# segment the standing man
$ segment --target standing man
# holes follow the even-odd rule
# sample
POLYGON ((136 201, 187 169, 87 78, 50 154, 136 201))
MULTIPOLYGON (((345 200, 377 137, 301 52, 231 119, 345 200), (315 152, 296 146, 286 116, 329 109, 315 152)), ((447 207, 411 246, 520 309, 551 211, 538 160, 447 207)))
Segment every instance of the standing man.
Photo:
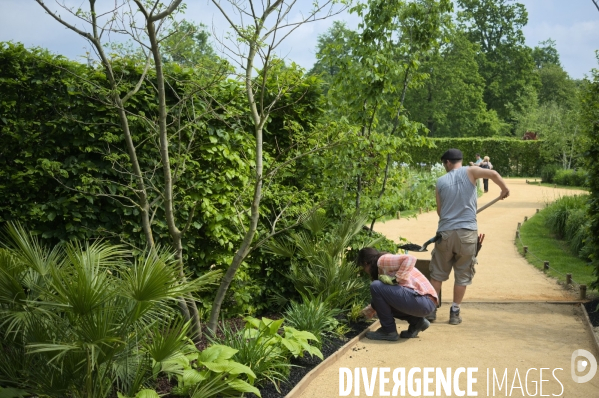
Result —
POLYGON ((470 162, 470 165, 473 166, 479 166, 482 161, 481 157, 479 153, 476 153, 475 158, 476 158, 475 162, 470 162))
MULTIPOLYGON (((438 295, 441 290, 442 283, 447 280, 452 269, 454 273, 454 280, 453 301, 450 311, 450 324, 456 325, 461 323, 460 306, 466 291, 466 287, 471 284, 475 271, 476 253, 478 238, 476 214, 477 208, 477 196, 476 181, 481 178, 488 178, 500 187, 502 200, 509 196, 509 190, 504 181, 496 171, 477 167, 462 167, 463 154, 459 149, 449 149, 442 155, 441 162, 448 173, 437 180, 436 189, 437 212, 439 216, 438 232, 443 238, 436 242, 430 265, 430 272, 431 282, 438 295)), ((436 310, 426 318, 430 321, 436 320, 436 310)))

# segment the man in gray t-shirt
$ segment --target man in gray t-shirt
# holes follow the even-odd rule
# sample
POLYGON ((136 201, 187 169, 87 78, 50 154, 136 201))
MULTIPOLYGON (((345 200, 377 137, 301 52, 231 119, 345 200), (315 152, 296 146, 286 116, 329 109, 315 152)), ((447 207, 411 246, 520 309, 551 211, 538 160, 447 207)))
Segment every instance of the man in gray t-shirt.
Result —
MULTIPOLYGON (((509 189, 499 174, 495 171, 478 167, 462 167, 463 154, 459 149, 449 149, 440 157, 447 174, 439 178, 436 185, 437 212, 439 216, 439 222, 437 233, 443 238, 435 243, 430 266, 431 283, 439 295, 443 281, 449 280, 449 274, 453 270, 455 280, 453 294, 453 302, 450 311, 450 324, 461 324, 460 308, 467 286, 471 284, 474 273, 476 251, 478 240, 476 213, 477 207, 477 196, 476 181, 481 178, 486 178, 490 179, 501 188, 501 199, 509 197, 509 189)), ((436 310, 426 318, 433 322, 436 318, 436 310)))

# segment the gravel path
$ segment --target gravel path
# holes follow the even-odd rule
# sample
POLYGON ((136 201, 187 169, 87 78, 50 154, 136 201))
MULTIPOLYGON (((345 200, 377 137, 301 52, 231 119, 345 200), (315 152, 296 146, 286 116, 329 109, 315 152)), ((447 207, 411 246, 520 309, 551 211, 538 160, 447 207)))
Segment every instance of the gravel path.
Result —
MULTIPOLYGON (((374 367, 406 368, 406 374, 411 368, 435 367, 446 368, 477 367, 475 390, 479 396, 493 396, 493 368, 501 379, 507 368, 508 390, 496 388, 495 396, 531 396, 540 380, 539 368, 550 368, 543 373, 543 395, 571 397, 599 397, 599 373, 589 382, 582 384, 575 383, 571 377, 571 355, 575 349, 584 349, 591 352, 599 359, 599 352, 595 351, 591 335, 586 330, 582 321, 580 307, 566 304, 549 304, 545 301, 568 301, 577 298, 525 261, 517 252, 513 243, 517 224, 526 216, 533 216, 536 210, 560 195, 571 195, 578 191, 548 188, 530 185, 519 179, 511 179, 507 181, 511 191, 511 197, 494 205, 478 215, 479 232, 486 235, 473 285, 468 288, 462 309, 463 323, 457 326, 448 325, 449 306, 445 304, 439 311, 438 320, 418 338, 389 343, 364 340, 357 344, 363 350, 351 351, 325 371, 305 389, 301 397, 339 397, 339 367, 366 368, 370 375, 374 367), (487 390, 487 368, 492 379, 487 390), (519 388, 516 369, 523 388, 528 385, 528 390, 519 388), (514 303, 492 304, 497 301, 514 303), (520 301, 532 301, 535 303, 517 303, 520 301), (525 378, 529 368, 528 384, 525 378)), ((409 220, 393 220, 375 225, 376 230, 395 240, 401 235, 420 245, 435 234, 438 218, 434 211, 409 220)), ((491 183, 490 192, 479 199, 479 207, 498 196, 499 190, 491 183)), ((447 304, 451 299, 452 276, 442 300, 447 304)), ((406 323, 398 320, 398 330, 408 328, 406 323)), ((380 396, 378 380, 372 396, 380 396)), ((429 252, 416 254, 420 258, 431 258, 429 252)), ((363 383, 360 389, 360 396, 366 396, 363 383)), ((459 385, 465 389, 465 379, 461 377, 459 385)), ((393 381, 386 388, 392 390, 393 381)))

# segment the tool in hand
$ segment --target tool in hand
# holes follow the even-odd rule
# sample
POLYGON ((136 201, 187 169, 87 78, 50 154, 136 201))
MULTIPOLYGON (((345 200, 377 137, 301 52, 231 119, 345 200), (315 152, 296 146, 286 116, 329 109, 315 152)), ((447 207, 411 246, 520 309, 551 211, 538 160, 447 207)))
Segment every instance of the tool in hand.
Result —
MULTIPOLYGON (((406 244, 398 246, 399 250, 400 249, 411 251, 423 252, 427 251, 427 247, 428 245, 437 241, 441 238, 441 234, 436 234, 435 236, 427 241, 421 246, 411 243, 406 244)), ((486 209, 500 200, 501 200, 501 196, 499 196, 477 210, 476 214, 477 214, 486 209)), ((485 234, 481 234, 477 243, 477 254, 482 246, 482 242, 484 239, 485 234)))

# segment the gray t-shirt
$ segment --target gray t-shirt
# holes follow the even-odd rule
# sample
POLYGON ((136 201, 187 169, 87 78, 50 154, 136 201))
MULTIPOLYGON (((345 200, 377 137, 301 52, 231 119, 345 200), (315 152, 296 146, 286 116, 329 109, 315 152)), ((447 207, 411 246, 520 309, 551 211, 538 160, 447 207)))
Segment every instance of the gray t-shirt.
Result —
POLYGON ((438 226, 438 232, 460 229, 477 230, 476 212, 477 208, 477 190, 468 177, 467 172, 468 167, 463 167, 452 170, 437 180, 436 186, 440 199, 440 218, 438 226))

